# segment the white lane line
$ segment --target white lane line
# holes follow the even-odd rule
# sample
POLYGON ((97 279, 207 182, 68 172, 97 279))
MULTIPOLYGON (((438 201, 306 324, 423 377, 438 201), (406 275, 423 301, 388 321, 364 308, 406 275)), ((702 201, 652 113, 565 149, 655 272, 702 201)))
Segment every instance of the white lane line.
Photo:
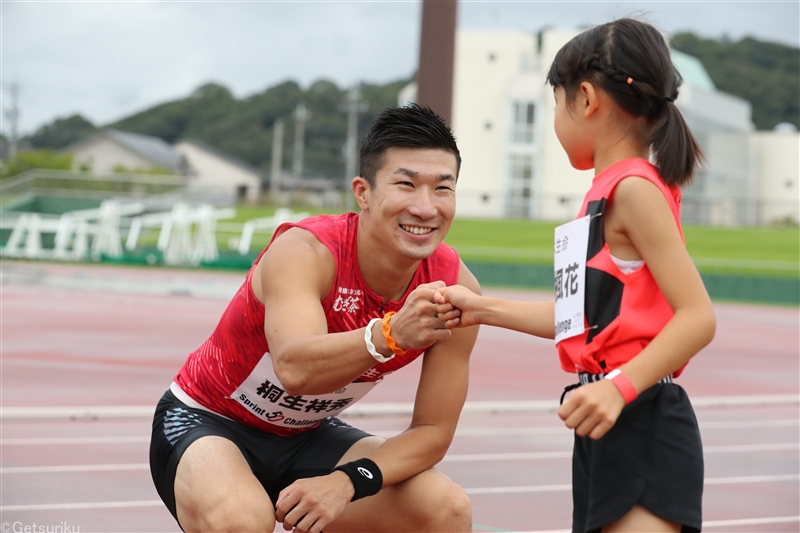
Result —
MULTIPOLYGON (((447 454, 441 462, 465 462, 488 461, 509 461, 524 460, 572 458, 572 451, 549 451, 545 452, 492 453, 488 454, 447 454)), ((770 444, 728 445, 704 447, 704 453, 708 454, 719 453, 753 452, 764 451, 777 451, 796 450, 800 449, 800 443, 774 443, 770 444)))
POLYGON ((532 427, 485 428, 465 428, 456 430, 456 436, 507 436, 563 434, 572 437, 572 430, 563 425, 558 426, 532 427))
MULTIPOLYGON (((89 406, 67 407, 54 406, 48 407, 0 407, 0 419, 6 420, 19 419, 90 419, 115 417, 132 418, 152 418, 154 409, 152 405, 138 406, 89 406)), ((696 408, 707 407, 737 407, 748 406, 793 405, 800 403, 800 394, 775 394, 771 395, 749 395, 702 397, 694 397, 691 402, 696 408)), ((559 406, 556 400, 531 400, 529 401, 467 401, 461 412, 465 414, 524 413, 529 412, 556 412, 559 406)), ((346 417, 412 415, 414 406, 412 402, 383 403, 364 402, 354 405, 343 412, 340 416, 346 417)))
POLYGON ((82 509, 97 509, 120 508, 152 507, 163 506, 162 500, 144 500, 142 501, 126 501, 104 502, 74 503, 48 504, 10 505, 0 506, 0 512, 21 511, 67 510, 82 509))
MULTIPOLYGON (((0 439, 0 446, 60 445, 97 444, 138 444, 151 442, 149 436, 97 436, 95 437, 48 437, 10 438, 0 439)), ((456 436, 512 436, 535 435, 564 435, 572 438, 572 432, 564 426, 544 426, 540 427, 477 428, 471 428, 457 429, 456 436)), ((756 420, 705 422, 700 424, 701 431, 725 429, 752 429, 778 427, 790 427, 800 425, 800 419, 776 419, 774 420, 756 420)), ((375 435, 388 438, 397 435, 401 430, 392 431, 388 430, 370 432, 375 435)))
POLYGON ((0 468, 0 474, 19 474, 42 473, 59 473, 82 472, 119 471, 130 471, 149 470, 149 464, 145 463, 134 463, 132 464, 107 464, 85 465, 72 465, 38 466, 8 467, 0 468))
MULTIPOLYGON (((701 524, 703 528, 726 527, 774 524, 794 523, 800 521, 800 516, 786 516, 782 517, 770 517, 742 519, 716 520, 705 521, 701 524)), ((530 531, 526 533, 571 533, 568 528, 563 530, 540 530, 530 531)))
POLYGON ((495 487, 473 488, 464 488, 465 492, 469 495, 498 494, 524 493, 537 492, 548 492, 571 491, 572 484, 554 484, 552 485, 541 485, 519 486, 495 487))
MULTIPOLYGON (((511 436, 553 434, 565 434, 571 437, 573 432, 561 424, 561 426, 527 427, 487 428, 471 428, 457 429, 456 436, 511 436)), ((800 425, 800 419, 776 419, 774 420, 754 420, 703 422, 699 424, 701 431, 728 429, 755 429, 777 427, 790 427, 800 425)))
MULTIPOLYGON (((145 500, 143 501, 127 501, 105 502, 45 504, 11 505, 0 506, 0 512, 89 509, 156 507, 164 505, 160 500, 145 500)), ((465 489, 465 493, 473 495, 566 491, 571 490, 571 484, 561 484, 557 485, 544 485, 509 487, 497 487, 465 489)), ((800 521, 800 516, 790 516, 786 517, 774 517, 707 521, 703 522, 703 527, 729 527, 733 526, 790 523, 800 521)), ((796 480, 799 476, 754 476, 759 478, 770 477, 790 477, 796 480)), ((743 478, 711 478, 716 480, 745 479, 743 478)), ((707 479, 705 483, 709 484, 712 479, 707 479)))
POLYGON ((551 451, 549 452, 533 452, 511 453, 479 454, 450 454, 445 456, 441 462, 466 462, 489 461, 507 461, 524 460, 547 459, 572 458, 572 451, 551 451))
POLYGON ((726 453, 747 452, 770 451, 775 451, 796 450, 800 449, 800 443, 773 443, 769 444, 758 444, 736 445, 704 446, 704 453, 726 453))
POLYGON ((756 420, 734 421, 715 421, 703 422, 699 424, 701 431, 713 429, 754 429, 776 427, 790 427, 800 425, 800 420, 794 418, 792 419, 756 420))
MULTIPOLYGON (((571 484, 558 484, 556 485, 540 485, 518 486, 494 487, 470 488, 464 488, 465 492, 470 495, 497 494, 525 493, 536 492, 550 492, 567 491, 571 490, 571 484)), ((800 475, 794 474, 790 475, 754 476, 706 478, 705 485, 721 485, 751 483, 763 483, 772 482, 795 481, 800 480, 800 475)))
POLYGON ((783 517, 771 517, 742 519, 720 520, 704 521, 702 525, 703 528, 716 527, 727 527, 753 525, 778 524, 800 522, 800 516, 785 516, 783 517))
POLYGON ((50 437, 28 438, 10 438, 0 439, 0 446, 19 446, 42 445, 66 445, 89 444, 129 444, 150 443, 150 436, 131 436, 121 437, 99 436, 97 437, 50 437))
POLYGON ((753 483, 772 482, 795 481, 800 480, 800 475, 796 474, 791 474, 787 475, 773 475, 751 476, 726 477, 714 478, 705 478, 705 485, 721 485, 732 484, 753 483))
MULTIPOLYGON (((0 467, 0 474, 65 473, 75 472, 124 471, 149 470, 149 465, 144 463, 122 464, 68 465, 0 467)), ((495 453, 487 454, 448 454, 441 462, 510 461, 552 459, 567 459, 572 457, 572 451, 548 451, 544 452, 495 453)), ((733 445, 725 446, 710 446, 704 448, 704 453, 722 453, 793 450, 800 449, 800 443, 778 443, 776 444, 733 445)))

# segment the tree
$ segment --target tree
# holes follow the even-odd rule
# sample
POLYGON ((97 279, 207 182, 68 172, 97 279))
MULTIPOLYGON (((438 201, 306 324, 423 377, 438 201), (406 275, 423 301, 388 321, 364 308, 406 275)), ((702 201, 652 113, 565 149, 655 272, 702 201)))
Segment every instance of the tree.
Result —
POLYGON ((61 149, 82 139, 94 133, 97 129, 92 123, 79 114, 64 118, 60 118, 49 124, 41 127, 32 135, 27 140, 33 148, 44 149, 61 149))
POLYGON ((691 32, 674 34, 671 44, 673 48, 698 58, 703 64, 715 85, 720 90, 751 101, 753 121, 758 129, 767 130, 782 122, 789 122, 800 128, 800 49, 779 44, 759 41, 750 37, 746 37, 737 42, 726 40, 718 41, 701 38, 691 32))
POLYGON ((26 150, 20 150, 15 160, 4 162, 0 167, 0 179, 6 179, 33 169, 71 170, 73 159, 71 154, 62 153, 51 150, 38 150, 34 151, 26 150))
MULTIPOLYGON (((311 113, 305 132, 304 173, 309 177, 323 177, 341 181, 344 173, 344 161, 342 149, 346 139, 347 120, 344 105, 346 90, 327 80, 318 80, 304 91, 295 81, 286 81, 243 99, 236 99, 229 89, 219 84, 209 83, 198 88, 187 97, 158 105, 117 121, 105 127, 158 137, 170 143, 186 140, 198 140, 266 171, 270 170, 273 129, 276 120, 282 119, 285 125, 283 156, 283 168, 287 170, 292 166, 294 131, 294 112, 299 102, 303 102, 311 113)), ((359 116, 359 131, 362 138, 373 119, 385 108, 396 105, 398 92, 410 80, 398 80, 384 85, 374 84, 362 84, 362 97, 368 104, 368 110, 359 116)), ((66 130, 64 123, 57 121, 41 130, 66 130)), ((97 128, 84 129, 84 137, 94 132, 97 128)), ((76 138, 79 130, 74 128, 76 138)), ((52 148, 66 146, 61 144, 52 148)))

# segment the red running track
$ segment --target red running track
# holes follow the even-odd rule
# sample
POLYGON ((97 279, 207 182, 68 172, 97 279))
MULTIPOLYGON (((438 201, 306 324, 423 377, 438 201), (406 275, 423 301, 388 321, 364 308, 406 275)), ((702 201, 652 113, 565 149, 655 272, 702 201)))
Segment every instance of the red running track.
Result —
MULTIPOLYGON (((5 407, 104 406, 154 405, 187 354, 209 335, 231 296, 243 279, 243 274, 56 264, 1 262, 2 282, 0 337, 0 403, 5 407)), ((102 418, 95 420, 2 419, 0 425, 0 521, 22 526, 34 524, 78 528, 82 531, 180 531, 156 497, 147 468, 148 418, 102 418)), ((552 412, 463 415, 451 451, 439 467, 471 493, 476 531, 568 530, 570 523, 570 435, 552 412)), ((799 531, 800 517, 798 405, 796 401, 777 405, 697 409, 706 451, 705 521, 707 531, 799 531)), ((798 394, 800 371, 800 315, 797 308, 717 304, 718 329, 715 341, 695 358, 678 382, 694 397, 798 394)), ((554 400, 573 379, 559 369, 553 343, 489 326, 482 329, 473 357, 469 401, 510 400, 554 400)), ((412 402, 419 363, 388 377, 364 402, 412 402)), ((401 431, 409 421, 404 415, 347 419, 354 424, 385 437, 401 431)), ((548 294, 522 291, 487 291, 505 297, 542 300, 548 294)))

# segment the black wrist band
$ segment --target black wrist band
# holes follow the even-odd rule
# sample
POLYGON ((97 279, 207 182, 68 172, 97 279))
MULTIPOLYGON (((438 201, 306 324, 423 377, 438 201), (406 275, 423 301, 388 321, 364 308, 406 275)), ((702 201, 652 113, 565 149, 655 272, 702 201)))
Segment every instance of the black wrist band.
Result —
POLYGON ((378 466, 371 460, 367 458, 363 458, 358 460, 341 465, 335 468, 334 471, 341 471, 348 475, 354 487, 354 494, 351 501, 355 501, 362 498, 376 494, 381 490, 383 482, 382 474, 378 466))

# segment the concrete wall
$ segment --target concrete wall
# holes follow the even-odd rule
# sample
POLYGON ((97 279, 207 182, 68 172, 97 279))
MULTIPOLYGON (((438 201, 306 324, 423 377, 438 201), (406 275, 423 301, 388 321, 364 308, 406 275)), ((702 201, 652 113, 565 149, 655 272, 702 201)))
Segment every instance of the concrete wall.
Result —
POLYGON ((238 199, 254 202, 259 198, 261 183, 260 176, 245 168, 223 158, 191 142, 180 142, 173 146, 175 150, 185 156, 191 170, 189 177, 189 185, 195 187, 224 190, 238 199), (246 187, 245 198, 239 197, 240 187, 246 187))
POLYGON ((73 157, 73 165, 76 170, 83 164, 88 164, 93 172, 100 173, 112 172, 114 167, 120 165, 130 170, 145 169, 152 167, 152 163, 108 138, 98 137, 71 150, 73 157))
POLYGON ((535 59, 536 44, 534 35, 513 31, 462 30, 457 32, 452 127, 464 159, 457 189, 458 216, 499 218, 504 215, 505 145, 508 134, 509 111, 507 94, 512 80, 535 59))
POLYGON ((800 219, 800 134, 796 132, 757 132, 752 135, 757 159, 756 165, 758 178, 757 194, 758 198, 757 219, 758 224, 766 225, 789 222, 797 223, 800 219))
MULTIPOLYGON (((577 216, 585 193, 589 190, 594 174, 594 170, 584 171, 576 170, 571 164, 555 133, 554 126, 554 117, 555 103, 552 86, 547 85, 543 93, 542 110, 542 159, 541 164, 542 186, 540 192, 540 201, 539 218, 547 220, 569 220, 577 216)), ((542 35, 541 58, 541 68, 544 76, 548 72, 553 60, 560 49, 579 32, 575 30, 547 30, 542 35)))

